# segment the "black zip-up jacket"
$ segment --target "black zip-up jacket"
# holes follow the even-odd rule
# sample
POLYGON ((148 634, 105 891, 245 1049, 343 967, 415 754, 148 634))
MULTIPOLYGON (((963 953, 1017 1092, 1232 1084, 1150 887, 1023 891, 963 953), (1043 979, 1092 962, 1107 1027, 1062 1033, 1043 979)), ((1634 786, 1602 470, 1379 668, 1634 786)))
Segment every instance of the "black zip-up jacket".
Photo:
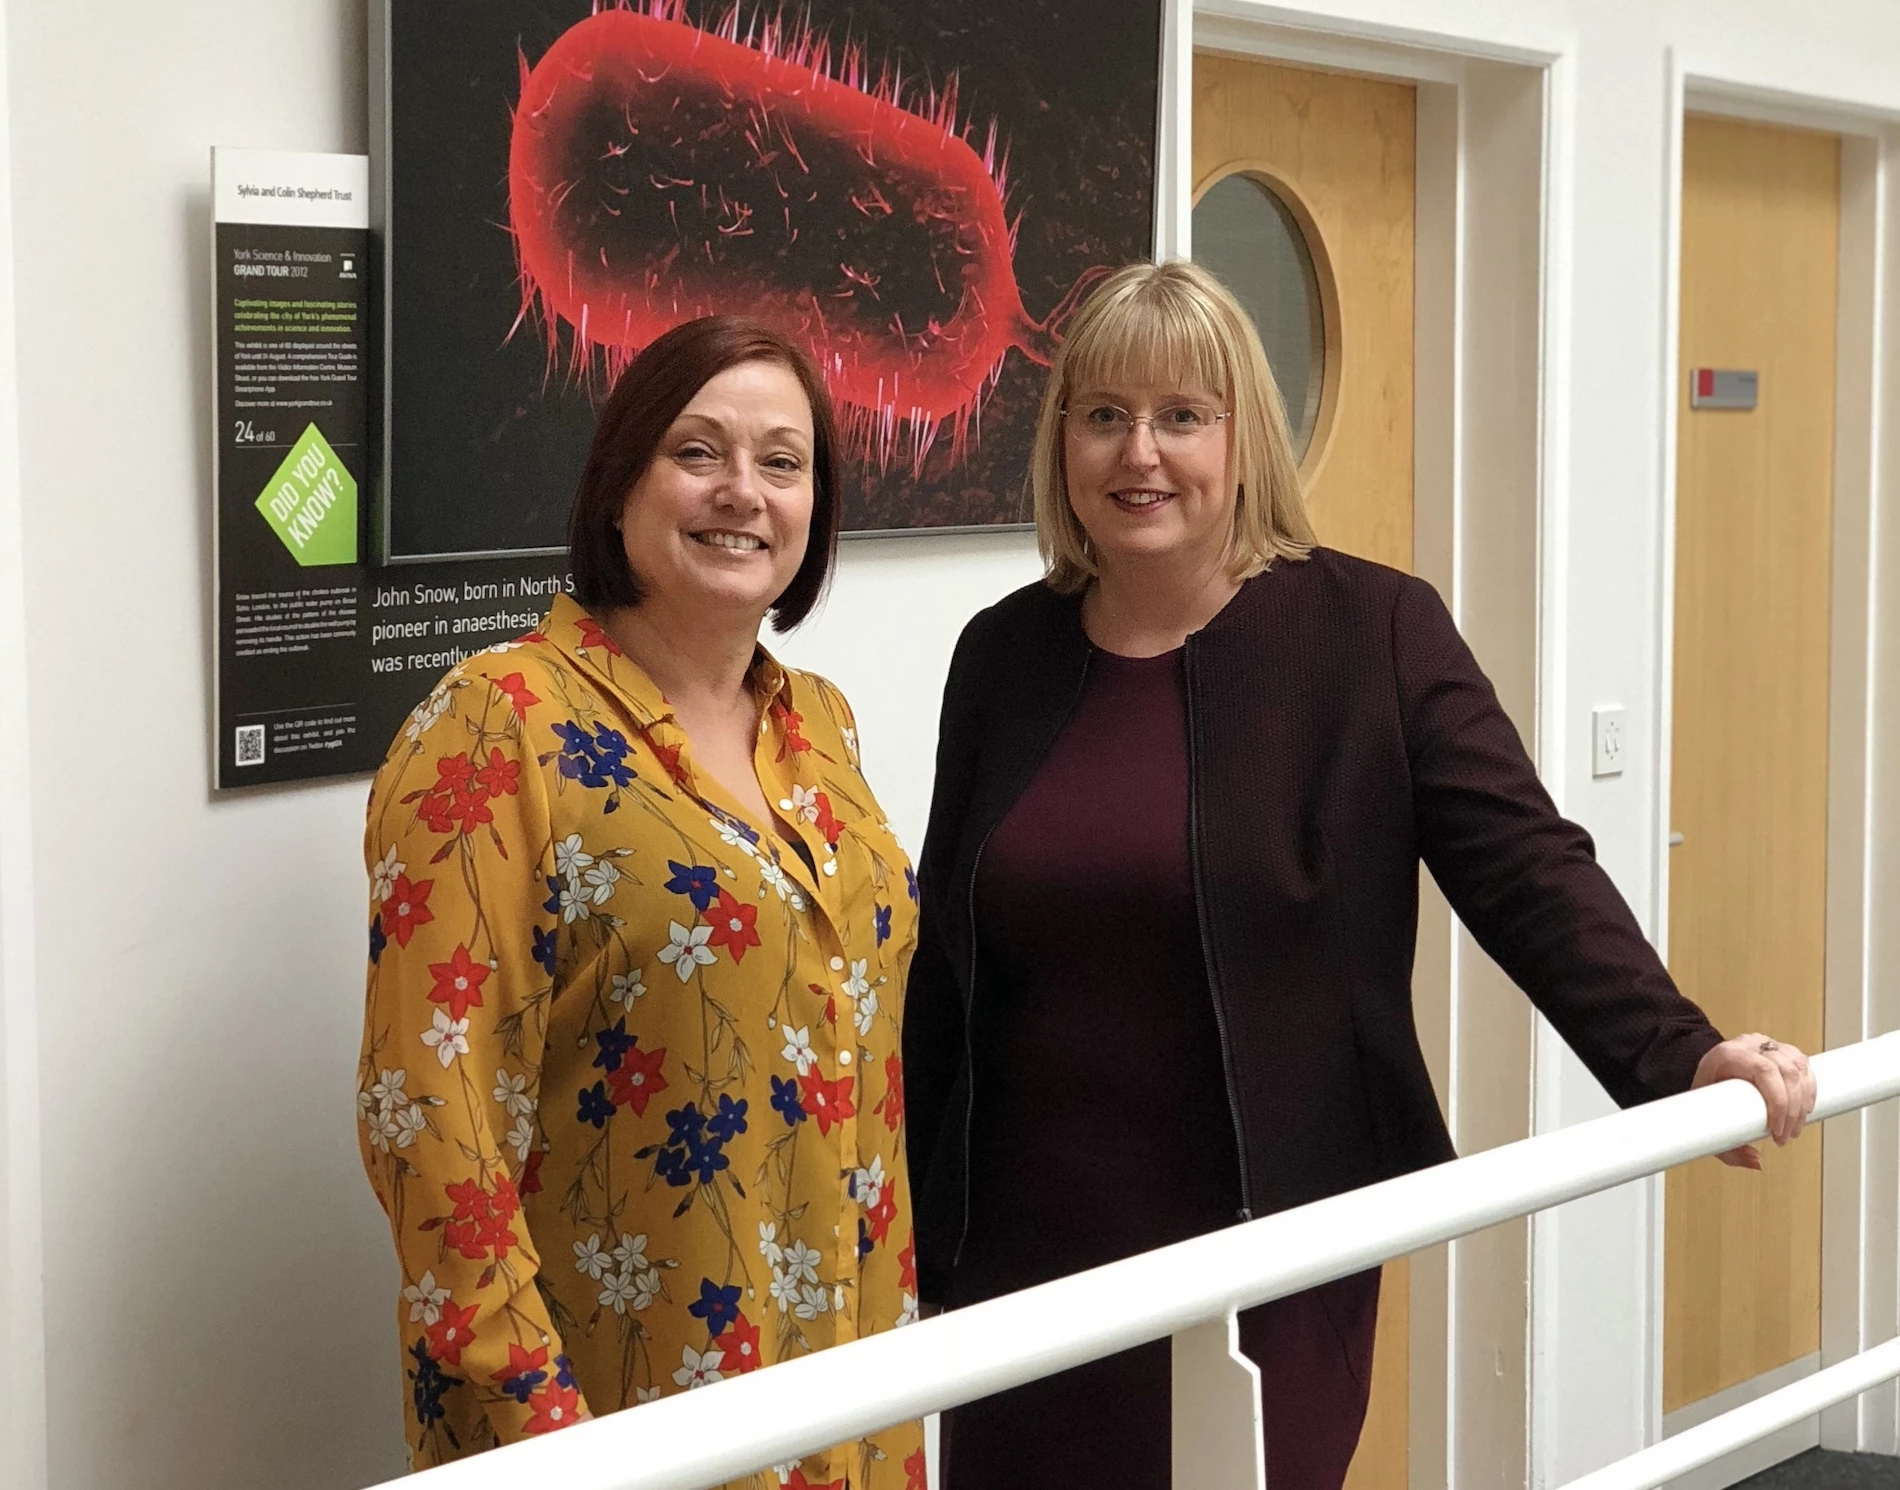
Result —
MULTIPOLYGON (((1674 985, 1579 827, 1558 815, 1511 723, 1434 589, 1391 569, 1320 548, 1304 561, 1274 563, 1186 643, 1191 858, 1207 975, 1222 1035, 1226 1082, 1240 1156, 1243 1216, 1267 1214, 1455 1157, 1417 1039, 1410 998, 1421 859, 1482 947, 1532 999, 1617 1102, 1626 1106, 1688 1089, 1700 1057, 1722 1037, 1674 985)), ((943 701, 935 786, 920 870, 923 921, 907 994, 903 1044, 920 1297, 940 1303, 966 1227, 972 1000, 999 995, 978 983, 973 883, 985 842, 1025 789, 1080 698, 1091 656, 1078 601, 1037 583, 1008 596, 970 621, 953 656, 943 701)))

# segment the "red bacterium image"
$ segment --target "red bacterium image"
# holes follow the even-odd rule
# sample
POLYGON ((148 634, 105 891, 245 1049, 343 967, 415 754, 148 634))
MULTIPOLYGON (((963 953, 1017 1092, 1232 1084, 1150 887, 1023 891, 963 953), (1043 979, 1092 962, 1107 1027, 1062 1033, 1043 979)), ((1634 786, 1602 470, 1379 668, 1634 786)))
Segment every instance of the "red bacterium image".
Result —
POLYGON ((945 427, 958 456, 973 436, 983 401, 1011 348, 1046 366, 1062 319, 1093 277, 1087 274, 1041 322, 1024 311, 1012 262, 1016 241, 996 128, 959 121, 956 79, 908 82, 890 70, 872 76, 862 49, 784 20, 744 21, 736 8, 709 30, 688 20, 682 0, 647 0, 638 8, 601 9, 564 31, 532 66, 523 58, 509 151, 509 213, 523 289, 523 320, 540 323, 552 371, 565 349, 571 374, 616 373, 647 343, 678 322, 713 311, 746 310, 808 346, 843 414, 858 451, 882 467, 901 457, 916 471, 945 427))

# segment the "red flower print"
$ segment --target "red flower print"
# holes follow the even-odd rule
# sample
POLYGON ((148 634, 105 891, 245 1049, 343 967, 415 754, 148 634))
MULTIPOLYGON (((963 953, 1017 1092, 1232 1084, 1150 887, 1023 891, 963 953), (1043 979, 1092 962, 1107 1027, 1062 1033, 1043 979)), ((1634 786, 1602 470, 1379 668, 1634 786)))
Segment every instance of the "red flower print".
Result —
POLYGON ((447 817, 459 825, 459 831, 464 835, 471 835, 477 827, 493 822, 493 814, 486 804, 488 798, 485 792, 478 791, 473 793, 458 793, 447 808, 447 817))
POLYGON ((677 745, 662 746, 654 744, 652 748, 657 759, 670 778, 677 784, 682 786, 686 785, 686 773, 681 761, 681 746, 677 745))
POLYGON ((793 1468, 790 1479, 786 1483, 785 1490, 846 1490, 846 1481, 842 1478, 834 1481, 820 1482, 808 1480, 801 1469, 793 1468))
POLYGON ((722 1369, 727 1375, 749 1373, 761 1364, 759 1349, 760 1329, 740 1312, 718 1339, 723 1352, 722 1369))
POLYGON ((817 813, 814 825, 827 844, 835 847, 840 840, 842 829, 841 821, 835 816, 827 794, 820 790, 816 795, 815 802, 817 813))
POLYGON ((798 1077, 802 1107, 817 1119, 821 1134, 828 1134, 832 1127, 845 1118, 855 1115, 855 1106, 851 1098, 854 1078, 846 1076, 827 1083, 814 1072, 798 1077))
POLYGON ((489 1213, 491 1197, 476 1177, 465 1181, 449 1184, 444 1187, 446 1195, 455 1205, 454 1218, 458 1220, 474 1220, 485 1216, 489 1213))
POLYGON ((509 701, 518 717, 524 717, 527 708, 541 701, 527 686, 522 672, 515 672, 495 681, 495 686, 509 701))
POLYGON ((900 1270, 900 1288, 914 1293, 917 1286, 917 1278, 915 1262, 914 1233, 911 1239, 898 1255, 900 1270))
POLYGON ((796 754, 810 751, 812 747, 809 740, 802 735, 802 715, 778 701, 771 706, 771 713, 779 723, 784 739, 776 759, 782 762, 788 753, 796 754))
POLYGON ((530 1154, 522 1172, 519 1188, 520 1193, 524 1195, 540 1193, 542 1189, 539 1173, 545 1156, 545 1151, 537 1150, 530 1154))
POLYGON ((523 1427, 524 1434, 541 1435, 569 1426, 579 1419, 579 1396, 577 1388, 560 1386, 557 1381, 533 1393, 527 1401, 533 1414, 523 1427))
POLYGON ((442 1365, 459 1366, 462 1351, 474 1342, 477 1337, 472 1325, 478 1311, 473 1303, 465 1308, 449 1300, 444 1303, 436 1323, 427 1327, 427 1336, 431 1355, 442 1365))
POLYGON ((902 1124, 904 1113, 904 1093, 901 1057, 893 1054, 886 1057, 884 1065, 887 1088, 886 1094, 875 1105, 873 1110, 881 1114, 890 1130, 895 1133, 902 1124))
POLYGON ((489 797, 512 796, 518 791, 521 762, 507 759, 499 749, 491 749, 489 762, 476 773, 476 782, 489 797))
POLYGON ((904 1465, 906 1480, 905 1490, 928 1490, 928 1481, 925 1452, 921 1447, 906 1458, 904 1465))
POLYGON ((495 1261, 499 1262, 507 1260, 510 1249, 519 1245, 519 1238, 507 1225, 509 1217, 504 1214, 492 1213, 477 1223, 478 1241, 483 1251, 492 1251, 495 1261))
POLYGON ((867 1212, 870 1239, 877 1244, 886 1241, 890 1226, 896 1217, 896 1203, 892 1187, 887 1185, 880 1194, 878 1200, 867 1212))
POLYGON ((599 647, 616 656, 622 655, 621 650, 604 631, 597 621, 590 617, 584 617, 577 623, 580 634, 579 650, 584 650, 588 648, 599 647))
POLYGON ((451 796, 467 790, 475 775, 476 768, 466 752, 455 756, 439 758, 437 764, 438 780, 430 790, 434 793, 451 796))
POLYGON ((382 903, 382 928, 385 936, 406 948, 416 928, 435 919, 427 904, 433 885, 432 879, 413 884, 405 873, 395 879, 391 895, 382 903))
POLYGON ((742 962, 747 949, 762 944, 755 927, 757 912, 756 905, 740 902, 725 889, 720 889, 718 903, 704 912, 711 929, 706 945, 727 948, 736 964, 742 962))
POLYGON ((446 1245, 468 1260, 475 1261, 487 1260, 487 1249, 480 1236, 480 1223, 473 1220, 449 1219, 443 1227, 446 1245))
POLYGON ((498 1381, 512 1379, 545 1367, 548 1357, 548 1347, 542 1345, 531 1351, 516 1343, 508 1342, 509 1363, 503 1370, 493 1373, 491 1379, 498 1381))
POLYGON ((608 1073, 607 1080, 610 1095, 615 1106, 630 1108, 636 1116, 643 1115, 652 1096, 668 1088, 669 1083, 661 1073, 661 1067, 667 1052, 663 1046, 647 1052, 635 1046, 622 1055, 620 1066, 608 1073))
POLYGON ((484 1005, 480 990, 490 972, 488 966, 471 960, 466 946, 458 944, 448 962, 429 964, 429 970, 436 983, 428 995, 429 1001, 448 1005, 450 1018, 458 1021, 464 1018, 469 1008, 484 1005))

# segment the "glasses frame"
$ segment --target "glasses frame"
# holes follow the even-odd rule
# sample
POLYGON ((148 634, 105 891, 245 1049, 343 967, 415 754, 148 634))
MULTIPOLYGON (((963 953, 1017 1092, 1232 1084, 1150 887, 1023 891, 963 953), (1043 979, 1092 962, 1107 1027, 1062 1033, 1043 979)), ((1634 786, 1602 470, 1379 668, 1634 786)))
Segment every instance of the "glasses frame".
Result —
MULTIPOLYGON (((1148 424, 1151 435, 1158 442, 1173 436, 1163 436, 1155 422, 1160 415, 1172 409, 1184 407, 1201 407, 1190 400, 1169 404, 1152 414, 1137 415, 1120 406, 1105 402, 1094 407, 1113 408, 1127 420, 1126 428, 1111 437, 1123 441, 1131 437, 1136 427, 1142 423, 1148 424)), ((1069 420, 1075 407, 1065 402, 1058 407, 1058 414, 1068 432, 1084 439, 1096 439, 1107 445, 1111 436, 1105 433, 1097 433, 1086 429, 1078 430, 1069 420)), ((1223 422, 1234 417, 1234 411, 1230 409, 1215 412, 1209 425, 1193 429, 1190 440, 1211 433, 1223 422)))

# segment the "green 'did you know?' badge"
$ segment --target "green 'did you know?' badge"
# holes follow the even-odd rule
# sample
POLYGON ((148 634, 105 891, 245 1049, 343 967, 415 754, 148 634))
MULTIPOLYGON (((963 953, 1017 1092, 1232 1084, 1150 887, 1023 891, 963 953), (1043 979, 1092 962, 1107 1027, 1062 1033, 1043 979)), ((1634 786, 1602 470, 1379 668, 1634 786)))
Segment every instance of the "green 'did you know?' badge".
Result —
POLYGON ((358 553, 357 483, 313 422, 292 447, 256 501, 257 508, 301 567, 355 563, 358 553))

